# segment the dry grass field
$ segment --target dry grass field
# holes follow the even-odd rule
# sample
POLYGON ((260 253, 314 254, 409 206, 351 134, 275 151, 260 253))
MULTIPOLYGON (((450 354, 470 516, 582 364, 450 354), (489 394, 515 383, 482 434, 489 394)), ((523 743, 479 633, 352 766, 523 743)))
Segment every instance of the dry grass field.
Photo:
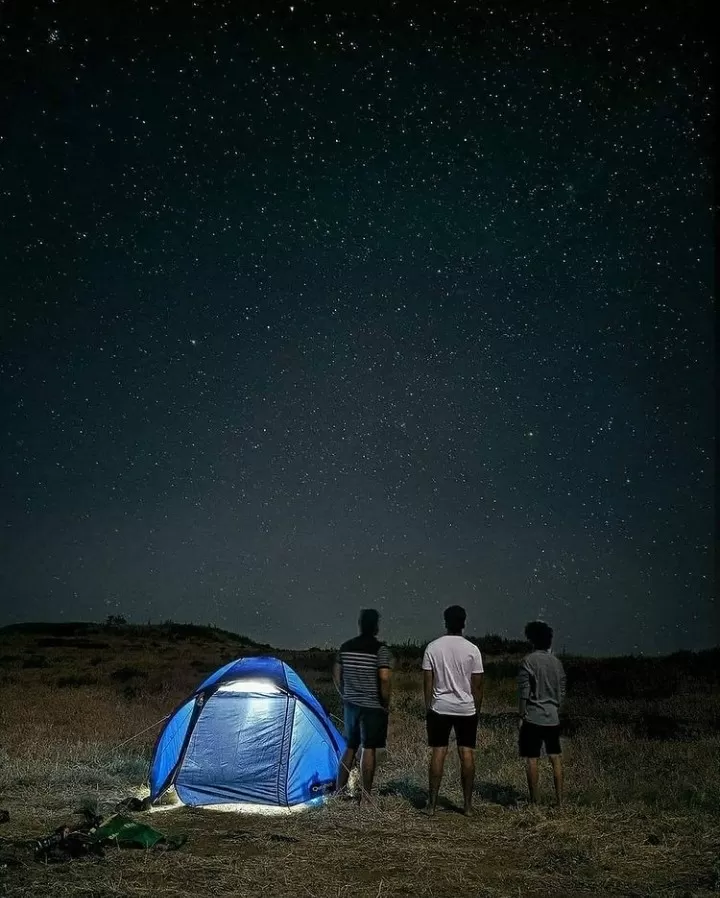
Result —
MULTIPOLYGON (((477 818, 465 819, 456 811, 461 799, 455 760, 446 769, 443 810, 432 820, 418 812, 425 798, 426 760, 421 683, 416 660, 401 660, 395 680, 389 746, 379 769, 375 799, 368 808, 333 800, 320 809, 275 817, 180 808, 137 816, 168 834, 187 834, 188 842, 177 852, 109 849, 102 859, 79 859, 63 864, 39 864, 22 841, 39 838, 63 823, 77 821, 77 808, 91 805, 107 816, 118 801, 142 788, 159 721, 214 668, 248 651, 248 645, 230 634, 201 628, 55 627, 0 630, 0 804, 11 816, 0 828, 0 895, 58 898, 139 898, 143 896, 309 896, 313 898, 568 896, 703 898, 720 893, 720 684, 718 651, 659 660, 566 660, 570 686, 565 739, 567 805, 559 811, 550 806, 551 778, 543 768, 544 805, 532 809, 524 805, 524 772, 516 757, 514 710, 514 658, 487 657, 486 696, 477 761, 477 818)), ((278 654, 294 666, 332 714, 341 711, 329 677, 327 654, 278 654)))

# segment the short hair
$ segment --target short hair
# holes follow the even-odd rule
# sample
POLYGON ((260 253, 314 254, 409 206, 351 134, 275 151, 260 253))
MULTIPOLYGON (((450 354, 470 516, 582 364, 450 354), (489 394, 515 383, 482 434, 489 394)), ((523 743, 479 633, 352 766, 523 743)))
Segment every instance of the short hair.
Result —
POLYGON ((378 633, 379 627, 379 620, 380 616, 378 611, 374 609, 363 609, 360 614, 359 619, 359 626, 362 635, 370 636, 374 636, 378 633))
POLYGON ((446 628, 452 633, 460 633, 464 629, 466 621, 466 612, 464 608, 458 605, 453 605, 445 609, 444 613, 444 617, 446 628))
POLYGON ((524 633, 527 639, 535 649, 546 650, 551 647, 553 638, 553 630, 545 621, 537 620, 526 624, 524 633))

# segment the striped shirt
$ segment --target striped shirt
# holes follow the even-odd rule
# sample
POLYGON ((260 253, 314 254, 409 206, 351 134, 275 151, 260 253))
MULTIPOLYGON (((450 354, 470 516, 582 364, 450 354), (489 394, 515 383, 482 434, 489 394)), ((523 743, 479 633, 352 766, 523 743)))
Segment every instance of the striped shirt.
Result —
POLYGON ((391 668, 393 659, 389 650, 385 644, 380 642, 373 636, 360 635, 344 643, 339 650, 335 661, 341 665, 341 689, 344 702, 366 708, 383 708, 380 699, 378 670, 382 668, 391 668))

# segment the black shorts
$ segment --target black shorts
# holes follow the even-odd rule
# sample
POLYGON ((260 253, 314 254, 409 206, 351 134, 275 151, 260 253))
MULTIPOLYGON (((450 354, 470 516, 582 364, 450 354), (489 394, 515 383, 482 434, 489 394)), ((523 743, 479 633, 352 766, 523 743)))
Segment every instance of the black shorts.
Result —
POLYGON ((519 752, 521 757, 534 759, 540 757, 543 744, 547 755, 561 755, 560 734, 560 725, 539 725, 523 720, 519 733, 519 752))
POLYGON ((388 712, 382 709, 364 708, 347 702, 344 706, 344 720, 345 738, 348 748, 356 750, 361 747, 372 749, 381 749, 386 747, 388 724, 388 712))
POLYGON ((476 745, 478 721, 477 714, 463 716, 459 715, 449 715, 428 711, 426 720, 427 726, 428 746, 433 747, 448 747, 450 734, 454 729, 457 746, 474 749, 476 745))

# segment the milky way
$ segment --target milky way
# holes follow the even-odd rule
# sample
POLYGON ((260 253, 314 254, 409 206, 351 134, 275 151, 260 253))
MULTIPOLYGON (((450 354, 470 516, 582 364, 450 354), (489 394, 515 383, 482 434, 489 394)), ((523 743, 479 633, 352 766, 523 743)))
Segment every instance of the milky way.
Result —
POLYGON ((90 5, 71 14, 59 3, 29 5, 0 24, 3 71, 0 106, 0 283, 2 287, 2 622, 31 619, 175 620, 214 623, 278 645, 333 645, 353 632, 359 607, 378 607, 388 640, 424 639, 437 633, 444 605, 458 601, 469 609, 469 632, 518 636, 527 618, 544 616, 568 651, 607 653, 699 648, 715 642, 711 552, 713 488, 711 97, 706 25, 693 10, 587 3, 576 16, 564 5, 438 3, 434 13, 412 4, 356 5, 297 3, 293 4, 177 3, 90 5))

